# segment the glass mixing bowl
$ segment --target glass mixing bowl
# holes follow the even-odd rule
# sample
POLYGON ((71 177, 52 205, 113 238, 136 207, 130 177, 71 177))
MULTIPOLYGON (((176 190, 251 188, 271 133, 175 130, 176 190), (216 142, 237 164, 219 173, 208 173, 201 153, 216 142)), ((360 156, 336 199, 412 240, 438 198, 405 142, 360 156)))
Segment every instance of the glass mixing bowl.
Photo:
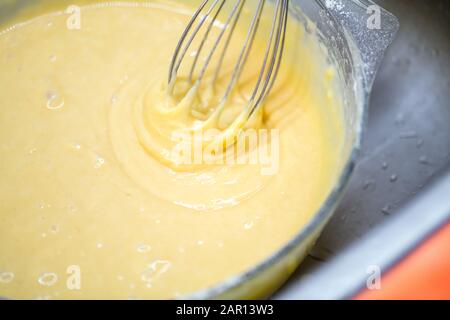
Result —
MULTIPOLYGON (((340 160, 340 173, 337 182, 319 210, 310 221, 292 240, 263 262, 244 273, 233 277, 212 288, 197 292, 184 298, 195 299, 234 299, 243 298, 248 299, 268 297, 293 273, 315 242, 333 213, 343 195, 355 165, 360 150, 372 85, 385 51, 393 40, 399 28, 398 20, 391 14, 368 0, 290 0, 290 9, 292 16, 303 24, 307 32, 315 34, 328 52, 330 62, 335 65, 342 84, 342 95, 346 130, 343 156, 340 160)), ((38 5, 42 0, 0 0, 0 22, 13 20, 18 11, 27 6, 38 5)), ((68 4, 88 2, 87 0, 73 0, 68 4)))
POLYGON ((234 299, 238 298, 251 299, 267 297, 280 287, 295 270, 314 244, 336 208, 345 191, 359 154, 368 111, 368 106, 373 83, 385 52, 394 39, 399 29, 399 23, 396 17, 369 0, 290 0, 290 10, 293 17, 301 22, 308 33, 314 33, 327 50, 330 62, 335 65, 342 85, 342 93, 345 128, 344 152, 339 164, 340 168, 339 177, 331 192, 318 211, 311 220, 291 241, 262 263, 242 274, 229 279, 215 287, 192 294, 187 298, 200 299, 234 299))

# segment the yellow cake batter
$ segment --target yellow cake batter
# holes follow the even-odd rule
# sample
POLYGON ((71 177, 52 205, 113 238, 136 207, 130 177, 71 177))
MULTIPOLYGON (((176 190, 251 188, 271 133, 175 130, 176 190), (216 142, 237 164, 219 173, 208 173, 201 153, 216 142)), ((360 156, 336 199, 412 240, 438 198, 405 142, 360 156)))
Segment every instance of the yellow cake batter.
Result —
MULTIPOLYGON (((304 32, 303 27, 291 17, 284 61, 276 85, 263 110, 251 123, 254 128, 279 129, 279 164, 275 175, 261 175, 262 164, 227 164, 178 166, 168 154, 174 144, 170 134, 174 130, 193 127, 201 121, 191 113, 173 112, 180 104, 179 97, 167 95, 167 73, 173 50, 194 8, 185 1, 154 1, 134 3, 112 3, 100 6, 81 1, 81 28, 68 28, 70 15, 61 1, 58 7, 36 6, 22 12, 16 19, 1 27, 0 46, 0 296, 12 298, 174 298, 213 286, 260 263, 286 244, 312 217, 328 194, 336 178, 337 164, 343 139, 337 79, 315 37, 304 32), (79 282, 71 276, 78 273, 82 274, 79 282)), ((240 106, 245 99, 246 89, 243 84, 232 98, 231 106, 240 106)), ((262 60, 250 59, 247 80, 251 80, 262 60)), ((254 50, 264 50, 263 41, 258 39, 254 50)), ((240 49, 237 41, 229 51, 238 54, 240 49)), ((246 30, 237 30, 237 39, 245 37, 246 30)), ((229 65, 237 57, 229 56, 229 65)))

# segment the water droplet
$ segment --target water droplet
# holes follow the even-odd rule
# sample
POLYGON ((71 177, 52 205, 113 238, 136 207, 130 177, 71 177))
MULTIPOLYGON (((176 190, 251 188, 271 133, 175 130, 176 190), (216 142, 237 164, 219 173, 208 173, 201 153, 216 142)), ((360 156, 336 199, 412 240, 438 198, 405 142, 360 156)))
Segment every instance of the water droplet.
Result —
POLYGON ((392 174, 394 175, 391 175, 390 180, 392 182, 396 182, 398 180, 398 176, 396 174, 392 174))
POLYGON ((385 215, 390 215, 391 213, 391 207, 389 204, 387 205, 381 209, 381 212, 385 215))
POLYGON ((249 230, 253 228, 254 224, 254 222, 252 221, 250 221, 244 224, 244 228, 245 230, 249 230))
POLYGON ((56 284, 58 280, 58 276, 54 273, 44 273, 39 277, 38 282, 38 283, 44 286, 52 286, 56 284))
POLYGON ((60 228, 59 225, 52 225, 51 228, 51 232, 55 234, 59 232, 60 228))
POLYGON ((78 151, 82 149, 82 146, 80 144, 76 143, 72 145, 73 148, 78 151))
POLYGON ((409 132, 405 132, 400 134, 400 138, 405 139, 413 139, 417 138, 417 133, 415 131, 411 131, 409 132))
POLYGON ((219 241, 217 245, 219 246, 217 247, 223 248, 224 246, 224 242, 223 241, 219 241))
POLYGON ((111 104, 115 105, 117 103, 118 99, 117 95, 115 94, 113 94, 111 98, 111 104))
POLYGON ((404 115, 400 113, 396 116, 395 120, 395 124, 399 126, 403 125, 405 122, 404 115))
POLYGON ((387 162, 383 162, 382 165, 382 169, 384 170, 388 169, 389 165, 387 162))
POLYGON ((72 213, 74 213, 78 211, 78 208, 76 204, 72 202, 70 203, 69 203, 67 207, 69 212, 72 213))
POLYGON ((99 156, 98 156, 95 161, 95 166, 94 164, 95 169, 99 169, 105 165, 106 161, 105 159, 99 156))
POLYGON ((427 157, 425 156, 421 156, 419 159, 419 161, 420 163, 425 165, 430 163, 429 162, 429 161, 427 157))
POLYGON ((98 249, 102 249, 104 247, 103 243, 97 243, 96 246, 98 249))
POLYGON ((155 224, 160 224, 161 222, 161 220, 160 219, 156 219, 155 222, 155 224))
POLYGON ((147 283, 151 283, 150 284, 156 280, 169 270, 171 266, 171 262, 170 262, 166 260, 156 260, 149 264, 148 268, 141 274, 141 280, 147 283))
POLYGON ((368 191, 373 191, 375 188, 375 181, 371 180, 366 180, 363 184, 363 190, 368 191))
POLYGON ((204 241, 202 240, 198 240, 197 243, 197 245, 201 246, 204 245, 204 241))
POLYGON ((56 55, 53 54, 52 56, 51 54, 49 58, 50 62, 56 62, 57 58, 56 55))
POLYGON ((146 253, 150 251, 151 250, 151 246, 146 244, 140 244, 142 245, 138 245, 137 250, 140 253, 146 253))
POLYGON ((416 145, 417 148, 421 148, 423 146, 424 142, 424 140, 422 139, 418 139, 416 145))
POLYGON ((10 283, 14 280, 15 274, 11 272, 0 272, 0 283, 5 283, 3 284, 10 283))
POLYGON ((129 78, 129 76, 127 75, 123 76, 125 77, 121 77, 123 78, 119 81, 121 85, 127 82, 129 78))
POLYGON ((49 204, 44 203, 46 202, 42 202, 38 204, 38 208, 42 210, 47 209, 45 208, 49 208, 52 206, 49 204))
POLYGON ((125 278, 121 275, 118 275, 117 278, 118 281, 123 281, 124 279, 125 278))
POLYGON ((47 101, 46 105, 47 109, 52 110, 56 110, 60 109, 64 106, 65 102, 64 100, 57 92, 53 91, 49 91, 46 95, 47 101))
POLYGON ((36 153, 37 152, 37 148, 33 148, 31 149, 30 149, 28 153, 30 154, 28 155, 32 155, 36 153))

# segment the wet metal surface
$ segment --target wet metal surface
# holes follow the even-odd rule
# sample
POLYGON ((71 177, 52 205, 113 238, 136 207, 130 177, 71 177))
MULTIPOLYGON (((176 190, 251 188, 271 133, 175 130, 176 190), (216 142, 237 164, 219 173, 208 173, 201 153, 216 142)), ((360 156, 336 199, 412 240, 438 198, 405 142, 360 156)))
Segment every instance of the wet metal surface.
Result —
MULTIPOLYGON (((379 229, 393 221, 402 208, 413 206, 419 194, 432 191, 431 181, 450 170, 450 5, 449 1, 391 0, 376 2, 399 18, 401 25, 398 37, 388 51, 374 86, 370 107, 369 122, 364 141, 363 152, 346 196, 308 258, 285 289, 281 291, 283 296, 296 297, 291 284, 301 281, 302 275, 311 274, 335 260, 349 247, 371 236, 370 232, 377 227, 379 229)), ((410 232, 407 224, 397 224, 399 234, 410 232)), ((444 196, 440 201, 450 202, 450 189, 447 200, 444 196)), ((428 210, 434 210, 431 202, 428 210)), ((382 252, 373 252, 374 257, 382 252)), ((415 223, 421 224, 420 217, 415 223)), ((429 214, 424 210, 423 215, 429 214)))

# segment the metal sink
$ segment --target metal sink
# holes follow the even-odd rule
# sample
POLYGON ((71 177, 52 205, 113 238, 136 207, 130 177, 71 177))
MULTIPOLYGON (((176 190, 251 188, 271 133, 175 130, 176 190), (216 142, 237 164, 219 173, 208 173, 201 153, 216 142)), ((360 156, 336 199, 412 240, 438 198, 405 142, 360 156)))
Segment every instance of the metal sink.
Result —
POLYGON ((401 27, 398 37, 389 50, 374 86, 370 109, 369 122, 362 155, 346 196, 310 255, 290 281, 275 297, 291 299, 302 298, 347 298, 364 285, 363 277, 367 267, 375 261, 385 270, 433 230, 449 220, 450 211, 450 4, 447 0, 393 0, 376 2, 400 18, 401 27))

